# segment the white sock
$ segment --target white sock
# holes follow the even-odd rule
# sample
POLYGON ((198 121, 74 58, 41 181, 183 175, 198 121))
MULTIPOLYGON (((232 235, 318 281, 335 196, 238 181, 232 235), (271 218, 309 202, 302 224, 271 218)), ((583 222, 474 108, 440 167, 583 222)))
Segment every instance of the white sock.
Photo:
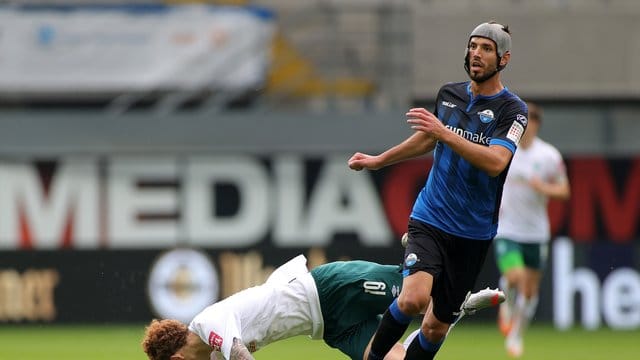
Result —
POLYGON ((419 328, 410 333, 407 337, 403 343, 403 346, 405 350, 407 349, 415 337, 419 335, 417 334, 422 330, 419 328))
POLYGON ((526 318, 527 326, 535 314, 536 308, 537 310, 538 300, 538 296, 533 296, 533 297, 529 299, 525 299, 524 304, 523 313, 525 320, 526 318))
POLYGON ((521 337, 527 328, 529 324, 535 313, 537 307, 538 301, 538 296, 535 296, 530 299, 526 299, 525 297, 518 293, 515 309, 513 313, 512 322, 512 327, 510 335, 521 337))
POLYGON ((499 284, 500 288, 504 291, 506 299, 504 303, 506 306, 507 312, 505 315, 510 318, 514 310, 515 305, 517 296, 517 288, 509 286, 507 279, 502 275, 499 280, 499 284))

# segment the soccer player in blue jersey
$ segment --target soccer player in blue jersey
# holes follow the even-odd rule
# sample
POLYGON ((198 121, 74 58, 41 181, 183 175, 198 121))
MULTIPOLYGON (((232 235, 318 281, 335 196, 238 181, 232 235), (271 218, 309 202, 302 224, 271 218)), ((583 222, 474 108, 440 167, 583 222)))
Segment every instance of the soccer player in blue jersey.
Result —
POLYGON ((377 155, 355 153, 347 163, 352 170, 375 170, 402 161, 433 152, 434 162, 425 185, 416 199, 408 224, 409 241, 404 256, 404 275, 402 292, 386 311, 374 337, 368 359, 377 360, 382 359, 403 334, 414 317, 426 308, 420 332, 408 347, 405 359, 433 359, 441 346, 467 294, 473 287, 496 232, 502 189, 512 157, 527 125, 527 106, 522 100, 503 85, 500 75, 510 60, 511 37, 508 27, 494 22, 479 24, 470 34, 463 65, 471 81, 459 83, 449 83, 439 88, 434 113, 422 108, 414 108, 407 111, 408 122, 415 131, 409 138, 377 155))

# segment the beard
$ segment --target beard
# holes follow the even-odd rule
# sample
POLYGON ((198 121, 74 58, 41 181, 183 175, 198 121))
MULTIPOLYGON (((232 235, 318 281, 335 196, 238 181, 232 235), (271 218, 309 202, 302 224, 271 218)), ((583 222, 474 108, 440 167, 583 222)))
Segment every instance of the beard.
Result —
POLYGON ((491 78, 497 74, 499 70, 496 68, 495 70, 488 72, 483 73, 482 75, 478 73, 473 74, 470 68, 467 72, 470 79, 477 83, 482 83, 491 78))

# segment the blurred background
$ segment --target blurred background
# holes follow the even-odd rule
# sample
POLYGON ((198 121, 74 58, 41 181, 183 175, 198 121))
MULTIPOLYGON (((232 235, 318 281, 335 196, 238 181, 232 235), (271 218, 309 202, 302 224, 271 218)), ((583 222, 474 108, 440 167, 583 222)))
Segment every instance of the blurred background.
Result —
MULTIPOLYGON (((573 328, 639 331, 640 321, 640 2, 633 0, 430 0, 92 1, 0 1, 0 324, 142 324, 157 316, 188 320, 206 305, 265 279, 274 267, 303 252, 312 266, 337 259, 362 259, 398 264, 404 254, 399 244, 415 194, 424 183, 429 157, 373 172, 352 172, 346 162, 354 151, 377 153, 410 135, 404 114, 411 106, 433 107, 437 91, 444 82, 467 80, 462 61, 468 34, 478 24, 492 19, 510 26, 513 38, 512 60, 503 73, 503 82, 523 99, 540 103, 545 114, 540 136, 561 150, 568 168, 573 197, 569 202, 550 204, 554 240, 535 321, 563 330, 573 328)), ((477 288, 497 285, 498 273, 490 253, 477 288)), ((493 323, 495 313, 486 311, 478 319, 493 323)))

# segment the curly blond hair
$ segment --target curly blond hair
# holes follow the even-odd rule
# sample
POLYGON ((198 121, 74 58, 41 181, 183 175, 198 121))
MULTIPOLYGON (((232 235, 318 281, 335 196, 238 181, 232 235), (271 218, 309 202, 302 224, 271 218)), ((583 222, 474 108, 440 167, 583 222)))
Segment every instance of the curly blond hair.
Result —
POLYGON ((167 360, 181 348, 186 344, 188 332, 187 326, 176 320, 167 319, 161 320, 153 319, 150 324, 146 327, 144 337, 141 344, 144 351, 150 360, 167 360))

